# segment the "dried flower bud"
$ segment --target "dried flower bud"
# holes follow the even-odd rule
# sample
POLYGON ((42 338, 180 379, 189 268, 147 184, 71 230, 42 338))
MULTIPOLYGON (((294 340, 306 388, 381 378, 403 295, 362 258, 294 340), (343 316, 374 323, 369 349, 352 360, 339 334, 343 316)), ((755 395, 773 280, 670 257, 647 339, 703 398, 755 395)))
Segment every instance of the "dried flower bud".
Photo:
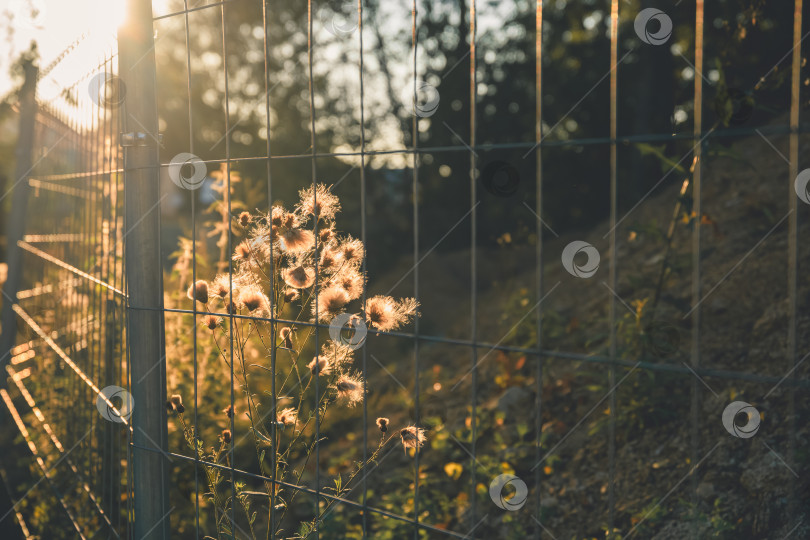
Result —
POLYGON ((293 350, 293 343, 291 337, 292 333, 292 329, 289 327, 284 327, 279 331, 279 336, 284 342, 284 346, 286 349, 293 350))
POLYGON ((250 261, 253 255, 251 247, 248 241, 244 241, 237 245, 234 250, 234 254, 232 258, 235 261, 241 261, 245 262, 250 261))
POLYGON ((175 406, 183 404, 182 403, 182 399, 181 395, 177 394, 173 394, 170 398, 171 403, 175 406))
POLYGON ((208 315, 203 319, 203 324, 213 331, 217 328, 219 324, 220 318, 213 315, 208 315))
POLYGON ((234 409, 232 405, 230 405, 221 411, 229 418, 232 418, 234 413, 234 409))
POLYGON ((225 444, 230 444, 230 443, 232 439, 232 434, 230 430, 228 429, 224 429, 221 434, 222 435, 222 439, 225 444))
POLYGON ((212 294, 219 297, 223 299, 229 294, 230 288, 230 279, 228 275, 221 275, 217 277, 212 286, 212 294))
POLYGON ((185 408, 183 404, 181 403, 174 406, 179 414, 183 414, 185 412, 185 408))
POLYGON ((425 429, 414 426, 409 426, 400 430, 400 435, 404 450, 406 451, 410 448, 414 448, 418 451, 424 444, 426 440, 425 429))
POLYGON ((277 417, 277 423, 283 425, 297 425, 297 411, 292 408, 286 408, 279 413, 277 417))
POLYGON ((384 417, 379 417, 381 418, 377 418, 376 423, 379 429, 382 433, 386 433, 388 429, 389 421, 389 419, 384 417))
POLYGON ((285 302, 289 303, 299 298, 300 294, 298 290, 290 288, 287 288, 284 294, 285 302))
POLYGON ((205 280, 200 280, 190 286, 187 292, 188 299, 196 300, 203 304, 207 304, 209 297, 209 289, 208 284, 205 280))
POLYGON ((279 207, 273 207, 271 214, 271 224, 274 226, 278 226, 282 225, 282 220, 286 212, 285 212, 283 208, 279 207))
POLYGON ((249 212, 242 212, 239 216, 239 222, 242 227, 246 227, 251 223, 252 219, 252 218, 249 212))
POLYGON ((312 375, 328 375, 332 373, 332 367, 327 359, 316 355, 307 367, 311 370, 312 375))
POLYGON ((265 295, 257 288, 247 287, 240 291, 239 301, 243 304, 248 311, 253 312, 261 308, 267 308, 269 301, 265 295))

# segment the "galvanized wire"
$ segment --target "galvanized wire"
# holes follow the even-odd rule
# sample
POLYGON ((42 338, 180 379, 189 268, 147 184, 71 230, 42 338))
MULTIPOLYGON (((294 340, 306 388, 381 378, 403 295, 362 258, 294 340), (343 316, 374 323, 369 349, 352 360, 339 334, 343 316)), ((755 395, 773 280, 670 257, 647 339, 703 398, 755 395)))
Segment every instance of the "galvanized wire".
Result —
MULTIPOLYGON (((470 398, 471 413, 469 527, 477 525, 477 422, 479 349, 526 353, 536 360, 536 457, 541 458, 544 361, 553 358, 607 365, 608 387, 615 388, 617 368, 634 368, 742 381, 782 382, 778 377, 709 369, 701 366, 700 332, 701 272, 701 162, 708 140, 765 133, 790 135, 790 181, 798 174, 799 154, 798 135, 808 130, 799 124, 800 54, 793 54, 790 125, 753 129, 713 129, 704 133, 702 77, 694 77, 695 118, 692 133, 618 136, 618 29, 620 1, 611 0, 609 136, 562 140, 546 140, 542 120, 543 2, 537 1, 535 49, 535 142, 479 144, 477 135, 476 0, 469 1, 469 97, 470 145, 419 146, 419 115, 412 116, 411 146, 390 150, 366 149, 363 30, 364 2, 357 0, 361 137, 359 152, 318 152, 316 132, 313 20, 313 1, 307 0, 307 15, 310 152, 291 155, 273 155, 270 141, 269 50, 270 23, 266 1, 262 8, 267 156, 232 157, 229 137, 225 138, 225 158, 202 160, 206 164, 225 164, 226 188, 230 193, 233 163, 259 161, 266 163, 268 211, 272 205, 274 160, 310 159, 313 188, 317 177, 317 158, 355 157, 360 159, 361 240, 366 241, 366 160, 374 155, 405 154, 411 158, 411 188, 413 196, 413 285, 415 299, 420 300, 420 170, 422 156, 429 153, 469 151, 471 314, 470 339, 455 339, 424 334, 416 318, 413 332, 383 332, 386 336, 407 338, 413 343, 414 423, 420 422, 420 346, 426 342, 469 347, 472 379, 470 398), (644 361, 630 362, 617 357, 617 297, 609 297, 610 336, 608 356, 545 349, 542 339, 542 309, 537 304, 535 325, 536 347, 521 347, 483 342, 479 338, 477 150, 536 149, 536 298, 543 298, 545 279, 543 268, 543 148, 610 145, 610 286, 615 291, 619 267, 616 232, 618 213, 618 144, 688 140, 694 143, 694 169, 691 177, 696 221, 691 237, 692 293, 690 368, 644 361)), ((68 104, 40 119, 40 139, 59 130, 78 159, 71 166, 51 167, 39 164, 28 184, 38 192, 33 208, 46 197, 69 197, 78 208, 64 223, 52 223, 53 227, 33 226, 19 245, 38 274, 18 296, 21 317, 33 330, 46 328, 58 338, 46 339, 41 331, 30 342, 48 345, 50 353, 73 368, 68 391, 73 399, 86 402, 109 381, 125 381, 128 365, 122 360, 124 280, 120 270, 120 223, 118 121, 113 111, 84 106, 84 112, 98 112, 91 126, 65 114, 68 104), (70 292, 63 303, 85 307, 61 310, 50 323, 32 324, 24 305, 30 300, 55 295, 66 286, 70 292), (101 245, 100 269, 90 265, 101 245), (114 184, 115 198, 102 189, 105 182, 114 184), (83 295, 67 276, 87 289, 83 295), (111 354, 117 363, 104 365, 111 354), (32 245, 41 242, 53 250, 32 245), (75 339, 74 328, 84 339, 75 339)), ((196 534, 200 536, 199 466, 219 468, 230 475, 233 499, 237 477, 251 478, 313 495, 315 516, 325 498, 362 511, 363 538, 370 537, 368 514, 385 516, 412 525, 415 540, 424 532, 461 538, 461 534, 420 522, 420 453, 414 455, 413 514, 405 516, 368 505, 368 485, 364 476, 361 504, 329 495, 321 490, 320 467, 315 468, 314 488, 277 480, 274 454, 271 476, 257 475, 237 466, 231 444, 229 466, 203 461, 197 452, 191 457, 168 453, 194 467, 196 534)), ((788 347, 790 442, 789 462, 794 462, 796 449, 795 388, 810 386, 810 382, 796 377, 797 257, 797 201, 791 192, 788 249, 788 296, 790 300, 788 347)), ((192 118, 190 14, 211 8, 220 8, 224 85, 225 132, 230 133, 227 12, 231 0, 192 7, 184 0, 184 10, 155 17, 154 21, 183 16, 186 45, 189 151, 194 152, 194 126, 192 118)), ((44 398, 26 400, 40 422, 58 448, 79 439, 83 419, 97 430, 110 427, 99 423, 94 411, 87 417, 60 413, 31 403, 52 403, 56 396, 41 388, 44 398)), ((123 488, 129 505, 137 485, 82 485, 97 511, 117 537, 127 529, 126 516, 114 510, 116 497, 123 488)), ((84 472, 67 460, 74 474, 90 473, 110 482, 104 471, 116 470, 115 479, 124 474, 119 455, 130 450, 115 439, 80 450, 92 467, 84 472), (111 445, 102 457, 103 444, 111 445)), ((616 393, 609 393, 608 529, 614 531, 616 508, 616 393)), ((697 378, 691 380, 690 458, 696 464, 701 458, 699 431, 700 389, 697 378)), ((193 323, 194 431, 198 426, 197 305, 192 310, 162 309, 163 313, 191 314, 193 323)), ((416 103, 419 47, 418 2, 413 0, 411 7, 412 70, 416 103)), ((703 1, 697 1, 695 24, 695 64, 697 73, 703 72, 703 1)), ((277 325, 294 323, 315 328, 315 350, 318 350, 319 332, 329 325, 286 320, 273 313, 269 318, 247 317, 271 323, 271 342, 275 342, 277 325)), ((197 202, 192 196, 192 281, 197 282, 197 202)), ((543 533, 540 488, 542 479, 539 468, 535 473, 537 539, 543 533)), ((56 491, 58 501, 81 536, 86 533, 66 501, 70 494, 56 491)), ((802 0, 795 0, 793 44, 800 48, 802 0)), ((363 399, 363 462, 368 459, 368 407, 363 399)), ((230 405, 235 405, 233 335, 230 331, 230 405)), ((12 377, 22 374, 29 352, 18 348, 17 363, 8 371, 12 377)), ((319 379, 315 378, 315 435, 320 440, 319 379)), ((271 535, 275 537, 275 497, 270 497, 271 535)), ((368 373, 366 347, 361 354, 364 390, 368 373)), ((692 476, 691 498, 697 512, 697 475, 692 476)), ((26 416, 17 414, 19 432, 27 435, 26 416)), ((32 397, 22 380, 13 379, 22 396, 32 397)), ((114 72, 113 57, 104 60, 104 71, 114 72)), ((242 315, 228 313, 231 330, 242 315)), ((791 482, 791 504, 795 504, 796 482, 791 482)), ((10 396, 3 394, 7 406, 16 414, 10 396)), ((153 310, 148 306, 129 305, 131 310, 153 310)), ((274 378, 270 392, 274 403, 277 398, 274 378)), ((275 374, 276 356, 272 347, 271 368, 275 374)), ((58 150, 51 158, 68 155, 67 150, 58 150)), ((45 70, 44 77, 70 49, 45 70)), ((230 224, 227 248, 232 252, 230 224)), ((43 461, 43 477, 51 482, 43 461)), ((367 290, 364 285, 362 299, 365 308, 367 290)), ((319 447, 315 446, 315 461, 319 463, 319 447)), ((138 451, 156 450, 132 445, 138 451)), ((322 532, 316 519, 316 537, 322 532)), ((233 504, 230 519, 236 523, 233 504)), ((275 441, 275 421, 270 432, 275 441)), ((233 417, 230 430, 236 435, 233 417)))
MULTIPOLYGON (((126 425, 103 419, 95 403, 107 385, 125 386, 123 283, 121 268, 122 209, 119 148, 117 144, 118 116, 115 110, 92 96, 87 84, 88 74, 63 86, 74 91, 70 100, 67 93, 39 101, 35 125, 35 148, 43 148, 24 177, 18 179, 14 189, 29 189, 24 236, 15 240, 22 254, 23 279, 19 291, 7 291, 4 303, 16 312, 18 323, 17 338, 10 364, 4 366, 12 386, 3 391, 5 403, 32 452, 42 475, 26 484, 17 471, 3 475, 15 482, 15 507, 34 494, 41 479, 53 485, 53 504, 59 506, 79 537, 88 538, 101 533, 114 539, 127 536, 127 514, 122 505, 128 502, 126 425)), ((86 35, 80 36, 38 75, 40 81, 67 59, 86 35)), ((113 52, 93 67, 96 76, 113 77, 117 67, 113 52)), ((62 518, 57 514, 51 517, 54 527, 62 518)), ((35 530, 23 523, 21 527, 32 535, 35 530)), ((14 207, 12 218, 24 209, 14 207)))

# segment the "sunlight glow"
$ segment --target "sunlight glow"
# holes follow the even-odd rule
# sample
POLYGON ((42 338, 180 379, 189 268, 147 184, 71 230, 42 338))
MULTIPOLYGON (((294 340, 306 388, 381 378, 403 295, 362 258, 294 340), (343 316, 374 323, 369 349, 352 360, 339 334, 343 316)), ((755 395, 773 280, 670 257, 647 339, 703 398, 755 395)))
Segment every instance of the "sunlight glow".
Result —
MULTIPOLYGON (((60 73, 55 73, 54 89, 60 86, 69 86, 86 74, 78 72, 79 66, 86 68, 98 59, 99 51, 111 50, 116 39, 118 27, 125 22, 127 0, 72 0, 68 2, 61 0, 10 0, 0 5, 0 20, 4 21, 8 29, 8 38, 0 44, 0 73, 7 74, 10 64, 35 41, 41 57, 40 67, 47 66, 64 50, 83 36, 82 41, 71 54, 71 61, 75 61, 76 70, 60 69, 60 73)), ((166 11, 168 0, 153 0, 153 10, 157 13, 166 11)), ((6 77, 1 77, 0 96, 11 89, 11 83, 6 77)))

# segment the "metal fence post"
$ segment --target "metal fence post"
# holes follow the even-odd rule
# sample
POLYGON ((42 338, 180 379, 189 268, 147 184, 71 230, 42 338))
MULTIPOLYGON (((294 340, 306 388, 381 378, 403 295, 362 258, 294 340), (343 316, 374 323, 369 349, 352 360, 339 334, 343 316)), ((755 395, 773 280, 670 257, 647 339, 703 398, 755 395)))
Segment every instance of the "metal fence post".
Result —
MULTIPOLYGON (((116 443, 119 439, 120 434, 119 425, 112 422, 105 422, 102 427, 101 440, 101 468, 100 473, 101 477, 102 495, 101 500, 114 523, 120 514, 120 503, 119 492, 121 485, 120 473, 121 469, 117 462, 116 443)), ((117 366, 120 359, 115 356, 116 300, 108 299, 105 303, 104 318, 105 324, 104 363, 103 378, 105 387, 121 383, 117 366)))
POLYGON ((124 153, 125 227, 125 269, 128 299, 128 319, 127 336, 134 410, 132 418, 132 437, 134 446, 132 456, 134 503, 134 537, 138 540, 170 539, 168 487, 169 464, 166 413, 166 387, 162 274, 159 249, 160 216, 159 197, 158 122, 156 96, 156 75, 151 0, 128 0, 128 21, 119 31, 119 76, 126 92, 121 121, 124 133, 136 136, 121 138, 128 141, 124 153))
MULTIPOLYGON (((0 369, 4 369, 11 357, 11 351, 15 344, 16 330, 16 316, 12 308, 17 299, 22 273, 22 254, 18 244, 24 235, 29 192, 28 176, 32 168, 32 153, 34 141, 35 122, 37 106, 36 101, 36 84, 39 70, 30 59, 23 64, 25 78, 20 93, 20 106, 19 133, 16 151, 15 182, 11 187, 12 192, 11 208, 7 225, 7 279, 3 287, 2 314, 0 318, 2 329, 0 336, 0 369)), ((0 375, 0 387, 5 386, 5 377, 0 375)))

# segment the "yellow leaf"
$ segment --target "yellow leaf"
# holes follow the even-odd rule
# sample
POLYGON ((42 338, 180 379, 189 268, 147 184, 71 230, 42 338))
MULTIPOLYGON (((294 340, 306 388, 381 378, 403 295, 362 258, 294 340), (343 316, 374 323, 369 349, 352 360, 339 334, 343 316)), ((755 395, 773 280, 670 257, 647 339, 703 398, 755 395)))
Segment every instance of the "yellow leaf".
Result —
POLYGON ((506 462, 502 462, 501 465, 501 469, 502 473, 514 475, 515 472, 513 468, 510 464, 506 462))
POLYGON ((452 478, 454 480, 458 480, 463 470, 463 467, 460 463, 450 462, 444 465, 444 470, 448 477, 452 478))

